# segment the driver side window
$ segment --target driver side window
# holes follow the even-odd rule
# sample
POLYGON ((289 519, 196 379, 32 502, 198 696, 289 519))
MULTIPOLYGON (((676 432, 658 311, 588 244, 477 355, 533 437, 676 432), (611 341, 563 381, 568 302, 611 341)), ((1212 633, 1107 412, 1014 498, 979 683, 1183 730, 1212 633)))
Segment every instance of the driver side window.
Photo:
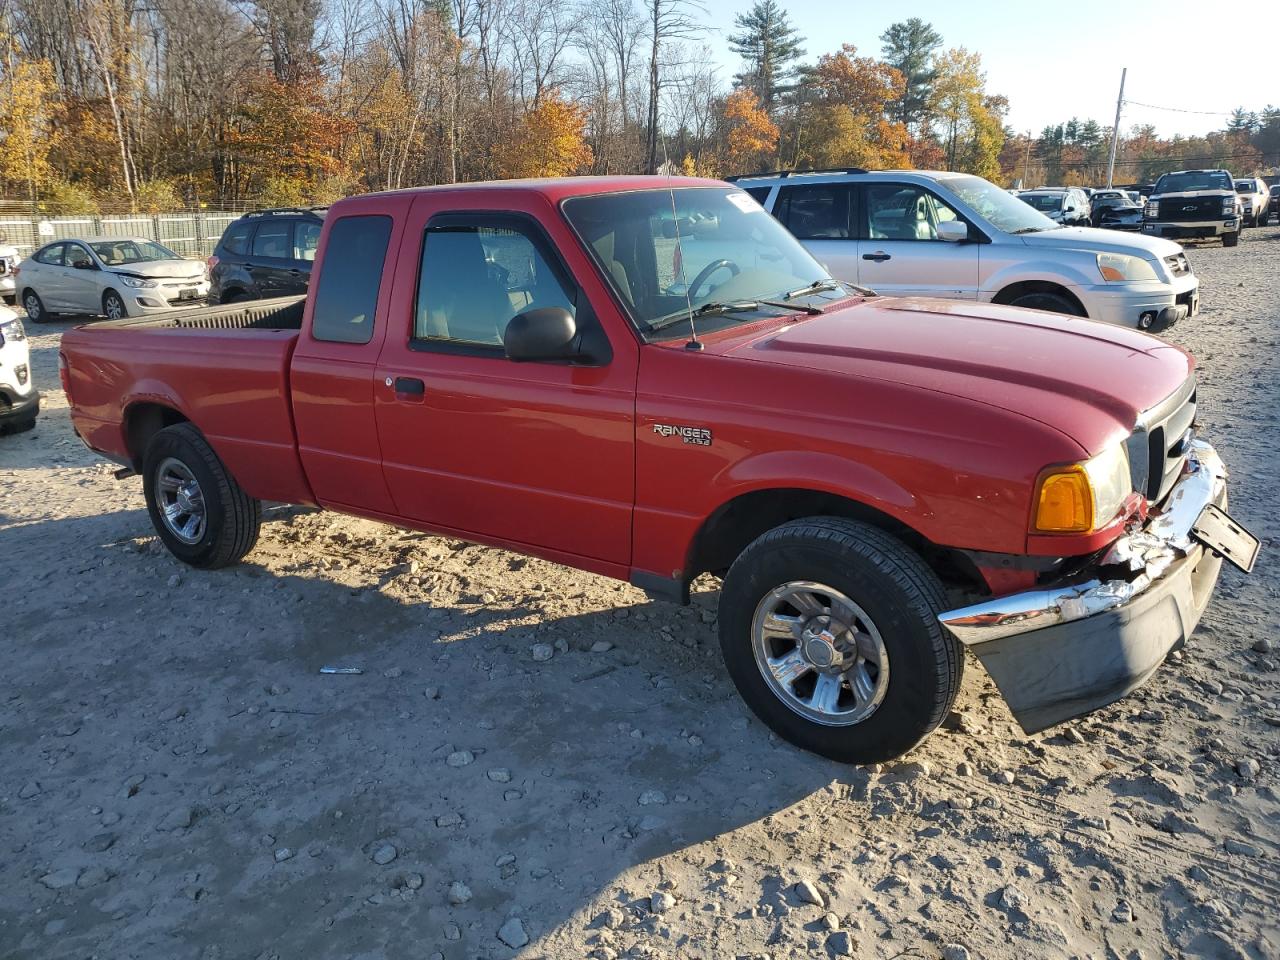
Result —
POLYGON ((500 351, 506 328, 513 316, 534 309, 559 306, 574 315, 574 299, 528 233, 518 224, 500 226, 479 224, 430 227, 425 232, 412 339, 420 344, 451 343, 500 351))
POLYGON ((83 264, 88 264, 92 265, 92 260, 88 252, 85 248, 78 244, 71 243, 66 246, 65 262, 68 266, 77 267, 83 264))

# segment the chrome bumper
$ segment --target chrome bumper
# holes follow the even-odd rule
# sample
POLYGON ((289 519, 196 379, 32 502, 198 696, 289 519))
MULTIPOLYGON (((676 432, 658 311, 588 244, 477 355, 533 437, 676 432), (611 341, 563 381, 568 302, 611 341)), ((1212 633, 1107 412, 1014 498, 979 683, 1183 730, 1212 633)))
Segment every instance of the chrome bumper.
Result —
POLYGON ((1211 445, 1193 440, 1183 472, 1160 510, 1142 529, 1119 538, 1096 564, 1099 571, 1111 571, 1113 576, 1015 594, 940 614, 940 622, 982 661, 1024 731, 1034 732, 1113 703, 1146 680, 1172 651, 1183 644, 1195 628, 1213 592, 1222 559, 1207 553, 1189 534, 1206 504, 1225 505, 1227 471, 1211 445))
POLYGON ((1143 530, 1119 538, 1101 561, 1102 566, 1123 565, 1136 575, 1131 579, 1089 580, 1076 584, 1024 592, 940 614, 940 622, 965 645, 975 645, 991 640, 1080 620, 1128 604, 1160 579, 1175 561, 1188 555, 1195 546, 1189 532, 1206 504, 1222 502, 1228 471, 1210 444, 1201 440, 1193 440, 1182 478, 1175 484, 1160 514, 1152 519, 1143 530))

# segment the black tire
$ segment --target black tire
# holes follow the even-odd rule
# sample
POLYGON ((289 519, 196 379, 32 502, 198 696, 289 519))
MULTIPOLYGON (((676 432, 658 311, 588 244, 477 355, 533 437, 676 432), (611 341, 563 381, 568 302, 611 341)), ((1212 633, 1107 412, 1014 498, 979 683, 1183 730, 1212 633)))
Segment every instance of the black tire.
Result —
POLYGON ((250 295, 242 291, 239 291, 226 298, 221 299, 220 303, 225 305, 238 303, 247 302, 253 299, 250 295))
POLYGON ((1040 291, 1023 294, 1008 303, 1012 306, 1047 311, 1081 317, 1087 316, 1085 311, 1076 303, 1064 296, 1056 293, 1040 291))
POLYGON ((1237 232, 1224 234, 1222 236, 1222 243, 1224 247, 1233 247, 1237 246, 1241 238, 1241 231, 1235 231, 1237 232))
POLYGON ((788 522, 760 536, 737 558, 724 580, 719 609, 720 640, 726 667, 743 699, 761 721, 790 743, 838 762, 863 764, 889 761, 908 752, 941 723, 954 703, 962 679, 963 653, 956 640, 943 629, 936 616, 946 608, 942 583, 917 555, 890 534, 868 524, 844 519, 819 517, 788 522), (800 580, 829 585, 860 606, 879 632, 888 657, 887 686, 877 707, 863 719, 845 726, 825 725, 801 715, 771 687, 756 659, 752 630, 756 614, 777 587, 800 580))
POLYGON ((31 416, 2 425, 0 425, 0 432, 12 434, 17 434, 27 432, 35 428, 37 419, 35 414, 31 416))
POLYGON ((1269 212, 1268 212, 1261 215, 1258 221, 1258 226, 1263 227, 1263 228, 1267 227, 1270 221, 1270 216, 1269 212))
POLYGON ((110 289, 104 292, 102 299, 103 314, 110 319, 123 319, 129 316, 127 308, 123 299, 117 291, 110 289))
POLYGON ((232 565, 249 553, 258 538, 261 519, 261 502, 244 492, 197 429, 189 423, 181 423, 159 430, 148 443, 143 460, 144 495, 153 525, 161 540, 177 558, 194 567, 210 569, 232 565), (203 532, 194 543, 182 539, 163 518, 159 478, 161 468, 171 469, 174 462, 187 470, 197 484, 204 511, 203 532))
POLYGON ((23 306, 28 318, 35 323, 44 323, 53 318, 45 308, 42 300, 34 290, 28 289, 23 292, 23 306))

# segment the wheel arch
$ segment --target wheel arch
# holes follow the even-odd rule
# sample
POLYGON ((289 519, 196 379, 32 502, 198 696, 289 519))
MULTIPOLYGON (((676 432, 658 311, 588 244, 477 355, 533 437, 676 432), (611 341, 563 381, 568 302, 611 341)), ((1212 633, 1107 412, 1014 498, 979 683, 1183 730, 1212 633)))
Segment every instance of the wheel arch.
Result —
POLYGON ((936 544, 912 525, 882 509, 848 495, 818 488, 778 485, 763 487, 740 493, 723 503, 704 519, 691 541, 685 569, 685 584, 703 573, 722 574, 745 549, 761 535, 787 522, 809 517, 836 517, 864 522, 888 533, 916 552, 944 583, 980 588, 984 585, 978 572, 964 554, 936 544))
POLYGON ((1089 317, 1087 309, 1080 299, 1066 285, 1049 280, 1038 279, 1017 281, 999 290, 991 301, 996 304, 1007 305, 1025 294, 1042 293, 1059 295, 1082 311, 1080 316, 1089 317))
POLYGON ((129 457, 135 470, 140 470, 146 448, 152 437, 161 430, 174 424, 191 422, 190 418, 174 407, 163 403, 147 400, 132 403, 125 409, 123 421, 123 430, 129 457))

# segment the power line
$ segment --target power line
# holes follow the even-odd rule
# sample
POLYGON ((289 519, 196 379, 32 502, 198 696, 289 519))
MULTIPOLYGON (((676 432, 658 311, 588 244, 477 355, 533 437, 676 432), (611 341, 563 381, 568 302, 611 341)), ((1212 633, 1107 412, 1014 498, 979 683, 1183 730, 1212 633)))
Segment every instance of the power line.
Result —
POLYGON ((1178 113, 1212 116, 1232 116, 1235 111, 1213 111, 1193 110, 1183 108, 1155 105, 1127 99, 1123 101, 1125 105, 1178 113))

